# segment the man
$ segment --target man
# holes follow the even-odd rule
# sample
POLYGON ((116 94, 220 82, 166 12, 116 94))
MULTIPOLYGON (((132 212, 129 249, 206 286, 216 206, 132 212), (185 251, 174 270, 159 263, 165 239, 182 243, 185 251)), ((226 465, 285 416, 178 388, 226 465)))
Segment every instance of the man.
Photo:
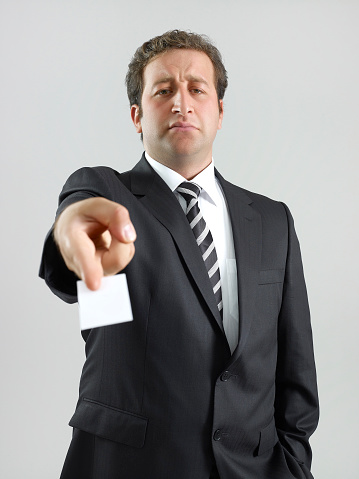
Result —
POLYGON ((285 205, 239 188, 224 180, 212 165, 212 145, 223 118, 223 98, 227 83, 227 76, 218 51, 205 37, 176 30, 150 40, 138 49, 130 64, 126 79, 133 123, 142 136, 146 153, 132 171, 121 174, 107 167, 82 168, 68 179, 61 193, 55 227, 46 240, 40 274, 55 293, 68 302, 76 301, 76 278, 81 277, 92 290, 98 289, 103 274, 126 273, 134 317, 132 322, 97 328, 83 332, 87 356, 82 375, 78 405, 69 425, 75 429, 61 479, 295 479, 310 478, 311 451, 308 440, 318 423, 318 404, 309 312, 298 243, 290 213, 285 205))

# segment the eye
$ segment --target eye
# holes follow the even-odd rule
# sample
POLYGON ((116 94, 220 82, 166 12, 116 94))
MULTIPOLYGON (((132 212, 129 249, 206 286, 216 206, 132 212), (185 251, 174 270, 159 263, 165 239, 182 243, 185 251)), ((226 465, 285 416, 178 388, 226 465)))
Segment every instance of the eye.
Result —
POLYGON ((164 96, 162 95, 166 95, 171 92, 170 91, 169 89, 162 89, 160 90, 155 94, 157 95, 164 96))
POLYGON ((192 87, 191 92, 197 95, 198 94, 204 93, 203 92, 201 89, 197 88, 193 88, 192 87))

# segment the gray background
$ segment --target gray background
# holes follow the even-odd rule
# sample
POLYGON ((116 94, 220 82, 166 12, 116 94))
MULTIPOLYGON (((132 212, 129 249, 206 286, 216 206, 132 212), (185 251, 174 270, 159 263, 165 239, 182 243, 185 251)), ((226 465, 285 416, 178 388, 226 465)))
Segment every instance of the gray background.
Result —
POLYGON ((358 123, 359 101, 358 35, 359 2, 343 0, 272 1, 239 0, 166 2, 162 0, 127 2, 108 0, 21 1, 0 0, 1 58, 0 62, 1 166, 1 340, 0 477, 6 479, 58 478, 72 433, 67 423, 74 410, 84 350, 79 331, 77 305, 68 306, 52 295, 37 275, 43 239, 52 222, 59 192, 69 173, 84 165, 108 165, 122 171, 131 167, 141 156, 142 146, 131 123, 123 80, 134 49, 151 37, 175 27, 208 34, 222 51, 229 76, 223 128, 218 134, 214 153, 217 167, 227 179, 242 186, 286 202, 293 213, 301 244, 312 313, 321 403, 321 423, 311 442, 314 450, 313 472, 316 479, 358 478, 357 449, 358 411, 358 275, 357 271, 358 219, 358 123))

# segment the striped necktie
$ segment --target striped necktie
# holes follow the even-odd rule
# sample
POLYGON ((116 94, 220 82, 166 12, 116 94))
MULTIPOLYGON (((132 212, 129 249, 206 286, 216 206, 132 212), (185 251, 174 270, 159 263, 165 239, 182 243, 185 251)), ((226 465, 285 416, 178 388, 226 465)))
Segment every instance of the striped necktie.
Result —
POLYGON ((187 207, 185 212, 191 228, 194 234, 197 243, 199 247, 208 273, 215 297, 217 306, 223 320, 223 308, 221 284, 219 265, 216 251, 212 235, 202 215, 198 205, 198 197, 202 189, 196 184, 188 182, 182 182, 176 190, 185 200, 187 204, 187 207))

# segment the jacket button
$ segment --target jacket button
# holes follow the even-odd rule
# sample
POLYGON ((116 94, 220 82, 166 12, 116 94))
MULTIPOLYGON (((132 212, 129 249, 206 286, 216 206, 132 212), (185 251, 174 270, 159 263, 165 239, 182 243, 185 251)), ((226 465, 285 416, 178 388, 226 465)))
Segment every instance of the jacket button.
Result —
POLYGON ((223 372, 220 378, 223 382, 224 380, 224 382, 229 380, 231 376, 232 375, 228 372, 230 371, 226 371, 224 372, 223 372))
POLYGON ((214 434, 213 437, 215 441, 219 441, 221 438, 222 434, 220 429, 217 429, 214 434))

